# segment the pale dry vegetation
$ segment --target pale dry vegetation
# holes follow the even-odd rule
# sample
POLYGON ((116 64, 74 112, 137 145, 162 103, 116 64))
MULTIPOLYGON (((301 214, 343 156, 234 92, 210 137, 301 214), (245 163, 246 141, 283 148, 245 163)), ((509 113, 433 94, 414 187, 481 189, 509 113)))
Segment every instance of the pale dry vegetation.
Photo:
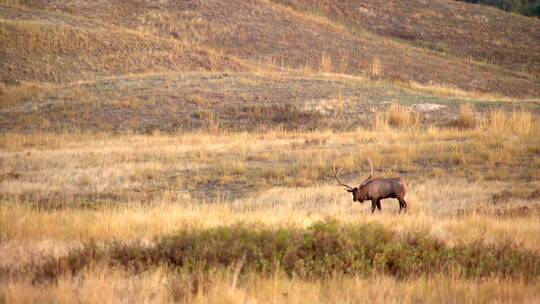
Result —
POLYGON ((0 287, 0 291, 7 303, 57 302, 68 303, 78 302, 93 303, 137 302, 170 303, 313 303, 353 303, 369 301, 380 303, 417 303, 419 299, 428 303, 491 303, 495 302, 514 303, 534 303, 540 299, 538 283, 527 284, 517 280, 490 278, 479 280, 468 280, 443 276, 424 277, 401 280, 386 276, 360 277, 345 277, 337 276, 330 279, 306 281, 289 277, 280 273, 270 276, 263 276, 252 273, 238 278, 235 274, 235 269, 228 269, 206 274, 187 275, 165 268, 160 268, 135 276, 128 272, 120 270, 98 268, 73 277, 61 278, 55 286, 44 285, 33 286, 27 282, 14 281, 0 287))
POLYGON ((419 127, 419 115, 414 113, 406 107, 398 104, 391 104, 387 112, 387 121, 390 126, 401 128, 404 127, 419 127))
POLYGON ((43 99, 47 94, 47 88, 31 83, 22 83, 18 85, 14 86, 7 86, 0 82, 0 107, 4 107, 16 104, 19 102, 32 98, 37 99, 43 99))
POLYGON ((375 79, 379 79, 383 77, 384 76, 383 71, 383 66, 381 61, 379 58, 375 57, 371 62, 369 67, 369 71, 368 74, 371 78, 375 79))
POLYGON ((536 131, 534 128, 534 116, 530 113, 526 111, 514 111, 510 114, 505 112, 498 109, 499 110, 492 111, 489 116, 489 124, 487 128, 491 131, 495 133, 509 133, 516 134, 519 136, 525 136, 531 133, 536 131))
POLYGON ((428 128, 390 128, 380 131, 360 131, 336 133, 326 131, 301 133, 292 132, 244 133, 192 133, 184 135, 123 136, 71 134, 59 135, 36 134, 32 135, 4 134, 0 141, 3 153, 1 198, 46 208, 97 203, 144 201, 159 199, 165 191, 200 198, 211 199, 228 196, 232 198, 278 186, 295 187, 329 182, 332 165, 343 167, 348 178, 357 178, 366 167, 366 157, 371 158, 380 175, 399 173, 411 179, 422 181, 434 177, 444 178, 450 176, 475 181, 504 181, 508 179, 521 182, 529 182, 538 178, 538 138, 534 136, 537 126, 523 113, 523 123, 517 114, 510 114, 518 117, 507 125, 518 124, 530 127, 517 133, 511 128, 498 129, 491 126, 497 122, 491 122, 487 126, 468 130, 428 128))
MULTIPOLYGON (((301 132, 274 131, 261 133, 233 132, 140 135, 78 134, 6 134, 1 135, 0 210, 0 274, 2 299, 9 302, 22 293, 27 301, 85 301, 223 302, 261 301, 301 302, 309 292, 313 302, 359 300, 366 296, 387 301, 414 302, 420 298, 425 300, 487 302, 496 299, 506 302, 529 302, 538 299, 535 282, 514 277, 516 273, 535 277, 536 273, 491 264, 489 255, 478 257, 494 268, 461 269, 458 273, 442 268, 446 274, 413 276, 415 266, 393 255, 392 246, 384 259, 398 259, 402 280, 394 276, 392 268, 368 276, 335 274, 327 278, 309 279, 286 275, 290 271, 319 271, 317 266, 281 265, 275 272, 261 273, 252 266, 273 260, 256 260, 250 255, 246 261, 231 251, 227 261, 205 270, 178 269, 167 264, 168 257, 151 257, 169 243, 165 239, 200 235, 202 243, 205 233, 231 233, 240 237, 238 246, 258 246, 250 242, 276 229, 284 229, 282 233, 307 233, 319 225, 332 234, 332 221, 364 230, 378 224, 401 242, 416 234, 429 239, 410 243, 420 247, 426 241, 448 248, 490 248, 503 255, 509 249, 534 261, 539 253, 540 175, 538 129, 536 117, 528 112, 489 112, 472 128, 414 127, 414 120, 374 130, 301 132), (383 201, 383 213, 369 216, 368 206, 352 202, 350 195, 335 185, 330 172, 333 164, 344 168, 344 179, 353 183, 361 179, 367 171, 366 157, 372 158, 377 175, 402 175, 409 183, 409 214, 398 217, 396 201, 383 201), (260 236, 252 236, 238 224, 263 227, 260 236), (136 274, 114 263, 138 265, 144 269, 136 274), (53 276, 53 282, 34 283, 32 279, 53 276), (333 285, 342 287, 334 293, 320 288, 333 285), (483 273, 493 273, 489 279, 482 279, 483 273), (50 269, 51 258, 59 264, 50 269), (442 282, 453 282, 434 290, 442 282), (137 290, 132 294, 126 284, 137 290)), ((385 114, 399 122, 414 115, 402 105, 392 105, 385 114)))
POLYGON ((457 123, 457 127, 465 129, 469 128, 473 128, 477 126, 477 113, 474 112, 474 109, 472 105, 468 104, 464 104, 460 106, 459 111, 457 123))

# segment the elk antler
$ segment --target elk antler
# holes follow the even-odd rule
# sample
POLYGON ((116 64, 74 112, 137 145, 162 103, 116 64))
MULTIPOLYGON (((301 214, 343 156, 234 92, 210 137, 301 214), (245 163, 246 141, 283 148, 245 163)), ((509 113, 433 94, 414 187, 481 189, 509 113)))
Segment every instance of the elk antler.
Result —
POLYGON ((359 185, 363 185, 367 182, 373 178, 373 167, 372 162, 368 157, 368 161, 370 166, 370 175, 359 185))
POLYGON ((334 176, 337 181, 339 185, 343 186, 350 190, 351 190, 354 188, 350 186, 343 183, 339 180, 338 174, 342 169, 342 168, 337 171, 339 172, 336 172, 336 170, 335 166, 333 166, 333 170, 334 176))

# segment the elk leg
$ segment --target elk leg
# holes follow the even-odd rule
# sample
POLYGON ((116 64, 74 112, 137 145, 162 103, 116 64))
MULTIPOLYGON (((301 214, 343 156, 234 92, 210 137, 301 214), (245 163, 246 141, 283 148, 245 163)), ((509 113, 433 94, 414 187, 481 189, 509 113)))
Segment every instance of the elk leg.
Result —
POLYGON ((400 198, 399 200, 398 198, 400 205, 400 213, 402 208, 404 212, 407 212, 407 205, 406 201, 402 198, 400 198))
POLYGON ((376 200, 372 200, 371 210, 372 214, 373 214, 377 205, 377 201, 376 200))
POLYGON ((381 205, 380 200, 377 200, 376 202, 376 206, 379 211, 381 212, 381 205))

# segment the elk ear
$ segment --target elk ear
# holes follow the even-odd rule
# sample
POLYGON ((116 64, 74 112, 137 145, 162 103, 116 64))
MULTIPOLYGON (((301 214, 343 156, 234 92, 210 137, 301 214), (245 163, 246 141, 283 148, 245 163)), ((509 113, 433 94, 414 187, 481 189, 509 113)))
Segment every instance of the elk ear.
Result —
POLYGON ((353 192, 353 189, 346 189, 347 192, 353 192))

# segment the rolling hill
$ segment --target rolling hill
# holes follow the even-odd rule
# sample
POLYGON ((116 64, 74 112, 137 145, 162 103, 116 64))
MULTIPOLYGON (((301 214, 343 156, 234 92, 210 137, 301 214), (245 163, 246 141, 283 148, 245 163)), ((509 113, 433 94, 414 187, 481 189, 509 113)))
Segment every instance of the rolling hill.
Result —
POLYGON ((58 130, 79 121, 80 111, 87 113, 88 122, 75 124, 81 129, 108 130, 145 129, 141 120, 160 121, 159 105, 168 104, 166 114, 175 116, 166 131, 203 125, 197 119, 213 115, 236 122, 239 107, 248 107, 248 113, 259 107, 263 113, 286 111, 275 106, 293 105, 300 113, 314 101, 331 100, 344 94, 356 109, 353 113, 370 113, 368 104, 405 100, 412 89, 418 101, 433 100, 446 103, 460 99, 521 100, 538 98, 540 94, 540 20, 492 9, 449 0, 427 1, 362 1, 284 0, 232 1, 228 0, 150 1, 4 1, 0 2, 0 104, 3 130, 28 128, 24 121, 44 120, 43 126, 31 128, 58 130), (109 89, 104 83, 118 88, 123 94, 105 94, 109 89), (206 82, 219 77, 226 79, 217 87, 206 82), (110 110, 130 103, 132 111, 110 110), (306 83, 312 88, 312 95, 299 88, 306 83), (100 103, 103 115, 88 106, 100 103), (355 95, 357 90, 372 92, 368 97, 355 95), (152 78, 157 76, 169 84, 168 88, 152 78), (132 124, 120 124, 127 119, 139 121, 132 124), (265 83, 264 93, 260 92, 260 81, 265 83), (143 87, 145 92, 127 90, 143 87), (280 80, 294 85, 282 86, 280 80), (184 113, 182 120, 175 113, 184 113), (331 91, 332 86, 344 88, 331 91))

